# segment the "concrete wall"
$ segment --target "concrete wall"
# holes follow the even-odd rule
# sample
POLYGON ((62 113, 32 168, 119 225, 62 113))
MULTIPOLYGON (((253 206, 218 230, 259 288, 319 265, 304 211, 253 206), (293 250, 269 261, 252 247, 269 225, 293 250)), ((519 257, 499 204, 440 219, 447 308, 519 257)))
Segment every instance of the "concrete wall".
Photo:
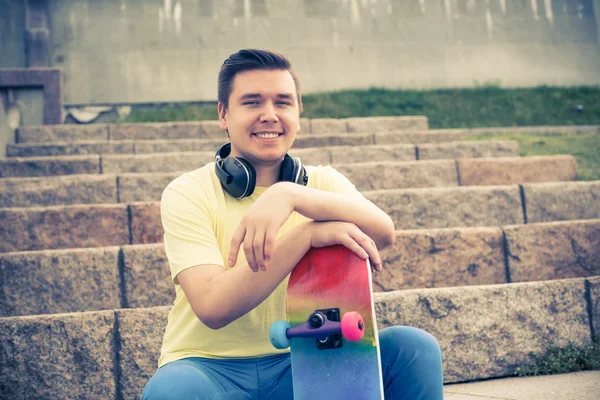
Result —
POLYGON ((0 68, 21 68, 26 66, 25 55, 25 8, 24 1, 20 0, 0 0, 0 68))
POLYGON ((6 101, 4 96, 0 95, 0 158, 5 157, 6 153, 6 148, 8 144, 13 144, 15 141, 14 129, 9 126, 8 116, 5 105, 6 101))
MULTIPOLYGON (((216 100, 216 79, 219 66, 229 54, 243 47, 264 47, 277 49, 289 55, 300 75, 305 93, 338 89, 377 86, 393 88, 417 88, 465 87, 492 82, 508 88, 515 86, 600 84, 600 34, 597 30, 600 0, 103 0, 28 0, 37 3, 46 1, 49 30, 49 66, 64 68, 64 104, 142 103, 147 102, 210 101, 216 100)), ((22 40, 17 28, 8 33, 7 17, 20 19, 22 2, 8 1, 9 7, 0 12, 0 50, 10 49, 11 62, 0 56, 0 67, 19 66, 23 59, 18 47, 6 42, 22 40)))
POLYGON ((597 36, 599 44, 600 42, 600 0, 593 0, 593 6, 595 17, 597 32, 597 36))

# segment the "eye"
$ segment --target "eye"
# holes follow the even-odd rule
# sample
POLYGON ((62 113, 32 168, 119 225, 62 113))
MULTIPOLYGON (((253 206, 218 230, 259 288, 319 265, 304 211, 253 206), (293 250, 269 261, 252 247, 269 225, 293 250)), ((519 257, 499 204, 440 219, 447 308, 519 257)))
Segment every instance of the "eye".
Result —
POLYGON ((277 104, 288 106, 291 106, 291 103, 287 101, 278 101, 277 104))
POLYGON ((250 100, 252 101, 246 101, 241 104, 244 105, 249 105, 254 106, 259 104, 259 102, 255 100, 250 100))

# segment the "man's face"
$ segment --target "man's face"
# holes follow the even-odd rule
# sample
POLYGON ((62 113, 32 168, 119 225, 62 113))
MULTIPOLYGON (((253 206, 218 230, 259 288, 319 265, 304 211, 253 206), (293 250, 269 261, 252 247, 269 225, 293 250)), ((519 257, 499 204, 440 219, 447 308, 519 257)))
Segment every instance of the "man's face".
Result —
POLYGON ((231 155, 242 157, 256 166, 261 165, 272 165, 281 161, 293 143, 299 128, 299 107, 296 94, 296 88, 291 74, 286 70, 250 70, 236 74, 232 83, 232 90, 229 99, 229 105, 226 111, 222 103, 218 104, 221 129, 228 130, 231 142, 231 155))

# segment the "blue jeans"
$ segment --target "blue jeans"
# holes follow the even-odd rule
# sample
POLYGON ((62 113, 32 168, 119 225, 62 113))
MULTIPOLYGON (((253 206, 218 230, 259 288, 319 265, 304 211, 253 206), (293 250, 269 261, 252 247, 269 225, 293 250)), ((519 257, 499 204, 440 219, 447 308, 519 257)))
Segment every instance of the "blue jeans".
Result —
MULTIPOLYGON (((217 360, 195 357, 178 360, 162 366, 147 383, 142 396, 143 400, 190 399, 202 400, 207 399, 293 399, 293 391, 289 353, 253 359, 217 360)), ((379 333, 385 399, 404 400, 417 400, 421 399, 434 400, 443 399, 442 361, 440 348, 435 338, 427 332, 411 327, 400 326, 381 329, 379 333)))

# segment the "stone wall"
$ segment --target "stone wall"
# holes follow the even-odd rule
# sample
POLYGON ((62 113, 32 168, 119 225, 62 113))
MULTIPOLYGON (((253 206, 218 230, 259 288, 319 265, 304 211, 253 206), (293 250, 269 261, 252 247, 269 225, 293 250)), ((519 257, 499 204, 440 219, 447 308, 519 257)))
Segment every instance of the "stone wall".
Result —
POLYGON ((193 101, 212 101, 216 99, 216 76, 220 65, 227 55, 243 47, 266 47, 280 50, 291 57, 302 79, 304 92, 380 86, 394 88, 414 88, 471 87, 475 84, 494 83, 507 87, 541 85, 587 85, 600 83, 600 50, 597 23, 600 0, 104 0, 12 1, 0 13, 0 50, 9 57, 0 57, 0 68, 26 66, 28 48, 47 45, 48 66, 64 68, 65 104, 143 103, 193 101))

